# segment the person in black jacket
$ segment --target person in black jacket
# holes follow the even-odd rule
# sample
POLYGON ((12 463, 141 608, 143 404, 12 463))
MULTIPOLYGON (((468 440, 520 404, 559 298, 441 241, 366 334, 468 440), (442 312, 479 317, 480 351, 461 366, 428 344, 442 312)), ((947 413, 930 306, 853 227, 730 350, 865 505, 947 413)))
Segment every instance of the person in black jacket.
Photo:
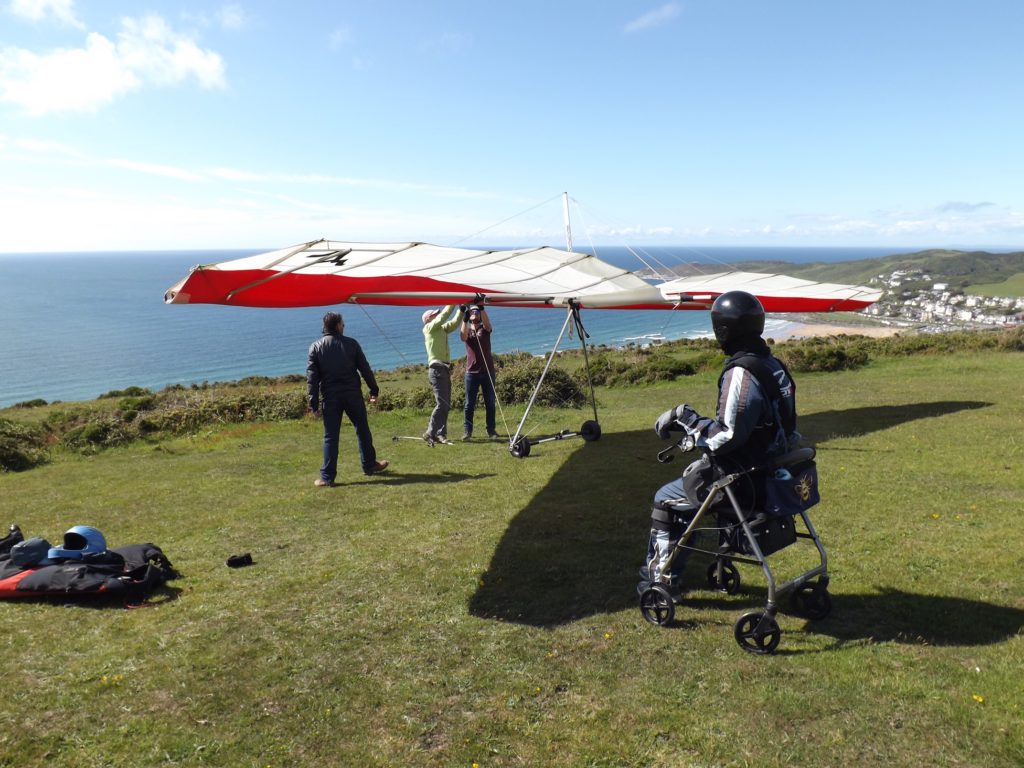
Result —
POLYGON ((342 414, 347 414, 356 432, 363 472, 369 476, 383 471, 389 466, 389 461, 378 461, 368 423, 366 408, 363 400, 360 377, 368 386, 370 403, 375 403, 380 390, 359 343, 355 339, 343 335, 344 323, 340 313, 328 312, 323 319, 323 337, 310 346, 307 369, 308 402, 310 413, 315 417, 322 416, 324 425, 323 462, 319 476, 314 483, 317 487, 330 487, 334 485, 337 469, 340 426, 342 414))
MULTIPOLYGON (((681 404, 660 414, 655 424, 655 433, 666 440, 672 431, 684 431, 693 439, 695 446, 716 459, 728 461, 731 466, 747 468, 783 454, 795 447, 801 438, 796 429, 796 386, 787 369, 772 353, 762 337, 765 321, 764 309, 756 296, 740 291, 730 291, 719 296, 711 308, 711 320, 716 340, 728 357, 718 384, 718 402, 715 418, 702 416, 687 404, 681 404)), ((664 583, 664 569, 670 552, 707 494, 706 487, 713 481, 711 464, 706 454, 687 467, 683 475, 662 487, 655 495, 646 564, 641 570, 638 591, 642 592, 652 581, 664 583)), ((681 593, 681 580, 688 552, 683 550, 673 560, 668 581, 670 592, 677 598, 681 593)), ((741 504, 757 504, 760 496, 755 474, 754 486, 745 493, 740 492, 741 504)))

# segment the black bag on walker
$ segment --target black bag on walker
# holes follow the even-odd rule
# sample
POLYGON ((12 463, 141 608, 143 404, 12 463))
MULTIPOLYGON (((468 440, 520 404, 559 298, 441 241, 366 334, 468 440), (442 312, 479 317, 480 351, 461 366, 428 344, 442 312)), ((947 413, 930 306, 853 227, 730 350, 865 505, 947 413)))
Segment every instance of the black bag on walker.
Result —
POLYGON ((779 468, 767 476, 765 483, 765 512, 772 516, 793 516, 817 504, 820 500, 816 464, 812 459, 787 467, 779 468))

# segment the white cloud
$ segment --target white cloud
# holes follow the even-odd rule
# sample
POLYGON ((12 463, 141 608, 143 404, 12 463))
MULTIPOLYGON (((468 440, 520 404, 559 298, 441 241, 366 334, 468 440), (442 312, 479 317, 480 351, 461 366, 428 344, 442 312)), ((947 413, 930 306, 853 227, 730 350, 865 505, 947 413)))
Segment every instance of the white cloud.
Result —
POLYGON ((346 27, 340 27, 335 29, 330 34, 328 44, 331 51, 339 50, 352 42, 352 34, 350 29, 346 27))
POLYGON ((0 100, 20 105, 30 114, 36 116, 57 112, 93 111, 148 83, 159 85, 176 85, 193 76, 203 88, 219 88, 225 86, 225 70, 222 58, 215 52, 200 49, 191 38, 176 33, 157 15, 140 19, 124 18, 116 44, 99 33, 89 33, 84 48, 61 49, 42 55, 23 49, 6 49, 0 52, 0 100))
POLYGON ((10 0, 9 9, 12 14, 21 18, 36 22, 42 21, 51 15, 59 21, 70 26, 82 29, 84 25, 76 16, 73 8, 74 0, 10 0))
POLYGON ((661 26, 678 16, 682 10, 682 5, 677 2, 669 2, 627 23, 624 28, 625 33, 633 33, 643 31, 661 26))
POLYGON ((936 211, 940 213, 954 212, 955 213, 972 213, 995 205, 991 202, 971 203, 960 201, 949 201, 937 207, 936 211))
POLYGON ((204 177, 197 173, 184 169, 172 166, 121 159, 110 159, 109 164, 113 166, 142 173, 187 181, 203 181, 204 177))
POLYGON ((140 72, 159 84, 177 84, 192 75, 206 88, 219 88, 225 85, 223 60, 218 54, 200 49, 192 39, 174 32, 160 16, 147 16, 140 20, 128 18, 122 19, 122 30, 119 34, 117 49, 127 69, 140 72))
POLYGON ((246 25, 248 18, 242 6, 238 4, 230 4, 222 7, 218 13, 218 17, 222 27, 226 29, 239 29, 246 25))

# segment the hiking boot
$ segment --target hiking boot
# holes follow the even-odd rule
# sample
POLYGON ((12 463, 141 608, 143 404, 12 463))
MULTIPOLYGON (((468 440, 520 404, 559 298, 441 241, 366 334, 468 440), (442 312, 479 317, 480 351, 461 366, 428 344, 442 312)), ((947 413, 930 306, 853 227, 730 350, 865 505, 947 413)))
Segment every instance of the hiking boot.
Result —
POLYGON ((437 435, 435 438, 435 442, 442 444, 448 445, 453 443, 448 439, 446 435, 437 435))
POLYGON ((335 483, 332 481, 325 480, 319 477, 314 481, 314 486, 319 487, 334 487, 335 483))
POLYGON ((380 473, 386 470, 390 462, 386 460, 378 461, 367 471, 365 471, 365 475, 372 475, 380 473))
POLYGON ((428 431, 423 433, 422 438, 429 446, 433 446, 435 441, 435 437, 428 431))
POLYGON ((496 439, 500 438, 500 435, 495 431, 488 431, 487 436, 491 439, 496 439))
POLYGON ((471 440, 472 436, 472 433, 467 431, 463 433, 461 440, 464 442, 471 440))

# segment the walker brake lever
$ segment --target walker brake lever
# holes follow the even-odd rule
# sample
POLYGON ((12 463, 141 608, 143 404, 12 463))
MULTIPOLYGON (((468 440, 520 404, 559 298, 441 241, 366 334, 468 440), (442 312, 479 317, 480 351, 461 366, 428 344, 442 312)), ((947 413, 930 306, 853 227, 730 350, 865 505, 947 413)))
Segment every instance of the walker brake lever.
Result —
POLYGON ((659 463, 669 463, 673 461, 675 457, 673 450, 676 446, 674 445, 660 451, 657 456, 659 463))

